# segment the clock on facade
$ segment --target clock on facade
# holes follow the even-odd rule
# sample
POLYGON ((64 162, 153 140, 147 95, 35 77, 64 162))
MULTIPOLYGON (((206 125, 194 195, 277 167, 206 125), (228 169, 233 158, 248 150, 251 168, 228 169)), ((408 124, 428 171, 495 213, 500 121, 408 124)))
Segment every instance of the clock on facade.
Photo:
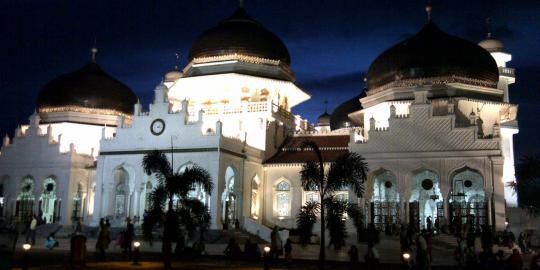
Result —
POLYGON ((156 136, 160 135, 164 132, 165 128, 165 122, 161 119, 155 119, 151 124, 150 129, 151 133, 156 136))

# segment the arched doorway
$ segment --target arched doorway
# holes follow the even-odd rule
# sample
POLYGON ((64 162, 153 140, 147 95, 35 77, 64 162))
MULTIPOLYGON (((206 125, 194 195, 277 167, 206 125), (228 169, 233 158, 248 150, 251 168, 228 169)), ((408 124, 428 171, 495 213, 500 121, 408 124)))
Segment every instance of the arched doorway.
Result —
POLYGON ((23 222, 27 222, 31 220, 33 214, 34 214, 33 210, 35 197, 33 193, 34 193, 34 179, 30 176, 26 176, 23 180, 21 186, 20 192, 17 198, 15 211, 19 221, 23 222))
POLYGON ((83 210, 84 208, 84 189, 83 184, 79 183, 76 190, 75 194, 73 198, 73 205, 72 220, 73 222, 77 222, 79 220, 83 220, 84 214, 83 210))
POLYGON ((225 174, 225 185, 224 190, 222 194, 222 216, 223 216, 222 220, 223 224, 227 224, 226 227, 230 224, 234 224, 235 220, 237 219, 236 210, 236 196, 234 190, 236 179, 236 174, 232 167, 227 167, 225 174))
POLYGON ((8 176, 4 176, 1 180, 0 178, 0 217, 2 217, 4 216, 6 200, 5 195, 5 186, 7 186, 7 182, 9 179, 9 177, 8 176))
POLYGON ((58 219, 58 214, 57 210, 58 204, 56 192, 57 188, 57 185, 54 177, 49 177, 44 181, 43 188, 43 192, 40 198, 39 204, 40 214, 42 218, 45 223, 55 223, 58 219))
POLYGON ((399 208, 399 195, 396 176, 392 172, 385 169, 381 169, 376 171, 373 178, 373 192, 371 200, 371 223, 375 225, 379 229, 384 229, 388 226, 396 225, 400 223, 399 208))
POLYGON ((466 167, 457 171, 452 178, 452 188, 450 194, 449 205, 452 225, 460 225, 468 223, 474 228, 478 229, 483 225, 488 225, 487 200, 484 189, 484 181, 483 177, 479 172, 466 167))
MULTIPOLYGON (((207 206, 209 205, 209 199, 210 199, 207 193, 205 192, 204 187, 200 184, 195 184, 193 188, 189 191, 187 197, 191 199, 197 199, 207 206)), ((178 171, 179 173, 183 173, 187 168, 192 168, 195 164, 191 163, 191 162, 181 166, 178 171)))
POLYGON ((420 170, 415 173, 412 178, 411 189, 411 194, 409 202, 409 223, 415 226, 419 229, 427 228, 428 218, 434 224, 436 218, 443 219, 444 217, 443 198, 440 189, 440 181, 438 175, 432 171, 428 170, 420 170))
POLYGON ((114 188, 113 196, 114 208, 112 213, 115 218, 120 221, 129 214, 128 206, 129 194, 129 175, 127 171, 123 168, 117 168, 114 172, 114 184, 113 188, 114 188))

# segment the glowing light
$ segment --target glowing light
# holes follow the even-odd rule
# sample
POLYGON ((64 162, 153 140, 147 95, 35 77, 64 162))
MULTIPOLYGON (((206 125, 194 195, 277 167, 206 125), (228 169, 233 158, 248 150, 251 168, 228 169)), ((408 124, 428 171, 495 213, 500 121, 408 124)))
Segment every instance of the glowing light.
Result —
POLYGON ((402 256, 404 260, 409 260, 411 256, 410 254, 406 252, 407 253, 403 253, 402 256))
POLYGON ((265 246, 264 248, 264 252, 267 253, 269 253, 271 249, 269 246, 265 246))
POLYGON ((139 248, 141 244, 139 241, 135 241, 133 244, 133 245, 135 248, 139 248))
POLYGON ((22 244, 24 245, 22 246, 25 251, 27 251, 31 249, 31 245, 27 243, 24 243, 26 244, 22 244))

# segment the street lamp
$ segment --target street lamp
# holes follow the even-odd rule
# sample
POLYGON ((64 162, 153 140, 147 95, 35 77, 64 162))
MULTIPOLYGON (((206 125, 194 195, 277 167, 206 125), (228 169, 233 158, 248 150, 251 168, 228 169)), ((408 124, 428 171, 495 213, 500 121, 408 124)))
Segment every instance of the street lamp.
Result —
POLYGON ((411 254, 407 251, 402 253, 402 258, 404 263, 406 267, 405 269, 409 269, 410 267, 411 254))
POLYGON ((264 270, 269 270, 269 259, 271 250, 270 246, 266 246, 263 248, 264 252, 263 258, 264 266, 264 270))
POLYGON ((30 244, 26 243, 22 245, 23 249, 23 255, 22 268, 23 270, 27 270, 28 268, 29 254, 28 256, 29 250, 30 250, 32 246, 30 244))
POLYGON ((141 243, 139 241, 135 241, 133 244, 134 249, 133 256, 133 260, 132 265, 140 265, 139 261, 140 257, 140 247, 141 243))

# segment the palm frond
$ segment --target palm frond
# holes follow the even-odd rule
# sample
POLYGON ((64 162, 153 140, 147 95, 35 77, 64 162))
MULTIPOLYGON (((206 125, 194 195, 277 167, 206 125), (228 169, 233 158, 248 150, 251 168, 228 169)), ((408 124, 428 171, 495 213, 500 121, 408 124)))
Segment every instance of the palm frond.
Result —
POLYGON ((172 174, 172 170, 171 165, 164 153, 158 150, 154 150, 146 154, 143 158, 142 164, 144 170, 147 175, 156 174, 166 178, 172 174))
POLYGON ((302 168, 300 172, 301 180, 301 184, 304 190, 308 191, 312 191, 319 190, 320 188, 322 175, 320 173, 320 167, 318 163, 312 161, 308 161, 302 165, 302 168))
POLYGON ((298 232, 299 232, 300 242, 303 247, 310 243, 310 241, 313 231, 313 227, 317 220, 317 216, 320 210, 320 203, 313 201, 308 201, 301 209, 298 215, 296 220, 298 232))
POLYGON ((193 166, 188 168, 182 173, 182 177, 183 185, 188 188, 186 193, 191 190, 195 189, 197 185, 201 186, 204 191, 208 194, 211 194, 212 190, 213 190, 214 184, 210 175, 206 170, 198 166, 193 166))
POLYGON ((332 162, 329 169, 327 179, 327 188, 328 192, 344 190, 350 187, 358 197, 362 197, 364 192, 364 183, 367 179, 368 171, 368 165, 363 157, 355 153, 348 152, 342 155, 332 162))

